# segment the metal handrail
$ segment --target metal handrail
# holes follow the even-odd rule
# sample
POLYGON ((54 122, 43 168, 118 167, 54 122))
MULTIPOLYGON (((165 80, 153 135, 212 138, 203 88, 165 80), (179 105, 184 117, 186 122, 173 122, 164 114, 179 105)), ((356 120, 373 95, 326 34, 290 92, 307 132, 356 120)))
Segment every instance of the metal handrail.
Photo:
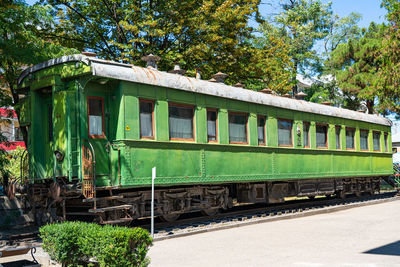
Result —
POLYGON ((93 176, 93 184, 94 196, 93 194, 94 200, 94 208, 95 210, 97 206, 96 201, 96 171, 95 167, 96 163, 95 156, 95 151, 92 144, 91 143, 88 139, 85 139, 89 145, 89 147, 91 151, 93 158, 92 162, 93 176))

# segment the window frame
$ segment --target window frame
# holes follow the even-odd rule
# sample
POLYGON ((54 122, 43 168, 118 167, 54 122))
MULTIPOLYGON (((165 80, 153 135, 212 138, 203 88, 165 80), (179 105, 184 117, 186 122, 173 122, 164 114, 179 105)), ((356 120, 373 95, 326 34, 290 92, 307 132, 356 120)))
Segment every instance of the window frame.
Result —
POLYGON ((268 118, 264 115, 257 115, 257 135, 258 145, 261 146, 266 146, 267 141, 266 138, 266 124, 267 120, 265 119, 268 118), (259 118, 263 118, 264 120, 264 127, 263 125, 264 133, 264 142, 262 143, 259 142, 258 135, 258 120, 259 118))
POLYGON ((105 112, 104 97, 98 96, 87 96, 87 129, 88 137, 91 139, 105 139, 105 112), (101 100, 102 104, 102 134, 100 135, 92 135, 90 134, 89 115, 90 112, 89 101, 91 99, 101 100))
POLYGON ((381 131, 375 130, 373 132, 373 151, 376 152, 381 152, 382 150, 382 148, 380 140, 382 134, 381 131), (374 145, 374 134, 377 133, 379 134, 378 142, 379 140, 379 149, 377 150, 375 150, 374 145))
POLYGON ((248 128, 249 120, 249 113, 242 112, 228 111, 228 135, 229 143, 232 144, 241 144, 245 145, 249 144, 249 126, 248 128), (229 115, 232 115, 230 114, 239 115, 245 115, 246 117, 246 142, 242 142, 230 141, 229 121, 229 115))
POLYGON ((369 151, 369 130, 365 129, 360 129, 360 151, 369 151), (361 132, 367 132, 367 149, 361 149, 361 132))
POLYGON ((216 140, 212 140, 210 141, 208 137, 208 124, 206 125, 207 135, 207 143, 217 143, 219 142, 218 133, 218 109, 216 108, 206 108, 206 124, 208 121, 208 111, 212 111, 216 112, 216 118, 215 122, 216 126, 216 140))
POLYGON ((155 138, 155 102, 154 100, 144 99, 139 99, 139 131, 140 139, 145 139, 154 140, 155 138), (141 127, 140 110, 140 105, 143 101, 143 103, 148 103, 152 104, 152 136, 142 136, 141 131, 141 127))
POLYGON ((311 147, 310 144, 311 146, 310 141, 310 124, 311 126, 310 122, 306 121, 303 121, 303 147, 305 148, 309 148, 311 147), (308 146, 305 146, 304 143, 304 126, 307 125, 308 125, 307 138, 308 142, 308 146))
POLYGON ((329 124, 323 123, 316 123, 315 131, 316 135, 316 148, 319 149, 328 149, 328 145, 329 141, 328 142, 329 134, 328 135, 329 128, 329 124), (317 127, 319 126, 324 126, 326 127, 326 131, 325 133, 326 137, 325 146, 321 147, 323 146, 318 146, 317 137, 317 127))
POLYGON ((341 142, 341 138, 342 140, 341 136, 342 126, 338 125, 335 125, 335 149, 338 150, 342 149, 341 142), (336 136, 337 136, 336 132, 337 134, 337 129, 339 129, 339 143, 337 143, 336 136))
POLYGON ((293 147, 293 120, 284 118, 277 118, 277 125, 278 141, 278 146, 281 147, 293 147), (284 121, 290 122, 291 124, 291 145, 283 145, 279 144, 279 120, 284 121))
POLYGON ((346 146, 346 150, 355 151, 356 149, 355 139, 356 137, 356 128, 352 127, 345 127, 345 134, 346 140, 345 144, 346 146), (346 131, 347 129, 355 131, 354 132, 353 140, 354 148, 348 148, 347 145, 347 136, 346 131))
POLYGON ((195 127, 196 123, 195 119, 196 119, 195 109, 195 105, 184 104, 173 102, 168 102, 168 128, 169 140, 174 141, 190 141, 194 142, 196 139, 196 129, 195 127), (190 139, 186 138, 173 138, 170 136, 169 127, 170 126, 169 123, 169 109, 171 106, 180 107, 191 108, 193 111, 193 138, 190 139))

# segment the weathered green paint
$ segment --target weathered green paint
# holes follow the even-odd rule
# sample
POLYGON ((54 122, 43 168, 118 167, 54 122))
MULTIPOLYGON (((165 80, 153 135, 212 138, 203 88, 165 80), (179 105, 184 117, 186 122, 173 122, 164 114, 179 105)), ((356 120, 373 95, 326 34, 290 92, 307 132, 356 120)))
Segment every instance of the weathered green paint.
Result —
POLYGON ((81 160, 83 143, 88 140, 87 103, 87 96, 99 96, 104 98, 105 112, 105 139, 88 139, 95 147, 97 186, 119 185, 126 187, 138 187, 151 185, 151 168, 157 166, 157 185, 250 182, 295 179, 346 177, 360 177, 390 175, 392 171, 391 144, 390 127, 339 118, 301 112, 187 92, 173 89, 113 80, 101 85, 94 76, 88 75, 89 67, 80 63, 55 66, 38 72, 32 78, 24 80, 23 87, 31 87, 27 98, 20 107, 23 115, 23 122, 30 124, 29 136, 32 141, 28 146, 31 155, 32 177, 36 179, 53 178, 54 149, 65 151, 66 157, 62 164, 57 163, 55 176, 63 176, 73 180, 82 178, 81 160), (187 104, 195 106, 195 142, 169 141, 168 108, 169 103, 187 104), (248 113, 248 145, 229 145, 228 115, 230 111, 248 113), (141 140, 139 124, 139 99, 153 100, 155 104, 154 111, 155 140, 141 140), (293 148, 278 147, 277 120, 281 118, 293 120, 293 148), (207 143, 207 108, 218 108, 217 124, 218 130, 218 143, 207 143), (320 123, 328 125, 328 149, 316 149, 316 125, 320 123), (257 115, 266 116, 266 146, 259 146, 257 136, 257 115), (356 128, 355 144, 356 148, 353 152, 346 149, 345 127, 356 128), (48 119, 45 110, 53 103, 53 141, 47 140, 48 132, 48 119), (369 130, 369 151, 360 151, 360 129, 369 130), (381 131, 381 152, 373 152, 372 130, 381 131), (310 122, 310 148, 304 148, 302 131, 304 122, 310 122), (336 150, 335 125, 341 126, 341 148, 336 150), (49 85, 53 88, 52 93, 48 95, 42 94, 40 89, 49 85), (388 133, 388 152, 384 152, 384 133, 388 133), (118 162, 120 162, 121 181, 119 181, 118 162), (299 127, 300 135, 296 134, 299 127))

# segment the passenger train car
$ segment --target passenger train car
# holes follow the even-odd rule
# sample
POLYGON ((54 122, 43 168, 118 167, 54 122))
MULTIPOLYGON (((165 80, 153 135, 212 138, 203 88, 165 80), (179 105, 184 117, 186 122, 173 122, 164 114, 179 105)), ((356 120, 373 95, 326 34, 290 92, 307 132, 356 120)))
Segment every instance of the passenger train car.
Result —
POLYGON ((374 193, 379 191, 381 179, 392 175, 391 122, 383 117, 254 91, 161 71, 151 67, 146 68, 102 60, 95 57, 79 54, 55 59, 27 68, 18 79, 20 93, 27 95, 18 107, 21 125, 28 127, 29 177, 29 195, 39 220, 66 219, 81 215, 102 223, 123 223, 150 215, 152 168, 156 166, 155 214, 168 221, 176 219, 181 213, 197 211, 209 214, 231 207, 234 203, 279 202, 290 196, 336 195, 342 197, 348 194, 374 193))

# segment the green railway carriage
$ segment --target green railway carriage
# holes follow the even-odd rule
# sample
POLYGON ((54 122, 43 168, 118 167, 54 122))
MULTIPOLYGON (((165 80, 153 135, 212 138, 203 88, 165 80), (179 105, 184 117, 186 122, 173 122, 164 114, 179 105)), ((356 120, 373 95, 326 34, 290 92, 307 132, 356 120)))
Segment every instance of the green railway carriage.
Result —
POLYGON ((151 167, 157 167, 156 190, 156 214, 167 220, 175 219, 180 213, 200 210, 207 214, 214 213, 220 208, 230 207, 233 202, 277 202, 288 196, 313 196, 323 194, 373 193, 379 190, 379 180, 392 174, 392 165, 390 121, 382 117, 239 88, 142 67, 107 61, 83 55, 73 55, 51 60, 24 70, 18 81, 21 94, 27 95, 19 106, 21 125, 28 126, 28 144, 30 171, 29 188, 38 210, 48 210, 43 214, 65 217, 89 213, 95 215, 104 223, 118 223, 150 215, 151 167), (54 200, 49 207, 49 195, 54 200))

